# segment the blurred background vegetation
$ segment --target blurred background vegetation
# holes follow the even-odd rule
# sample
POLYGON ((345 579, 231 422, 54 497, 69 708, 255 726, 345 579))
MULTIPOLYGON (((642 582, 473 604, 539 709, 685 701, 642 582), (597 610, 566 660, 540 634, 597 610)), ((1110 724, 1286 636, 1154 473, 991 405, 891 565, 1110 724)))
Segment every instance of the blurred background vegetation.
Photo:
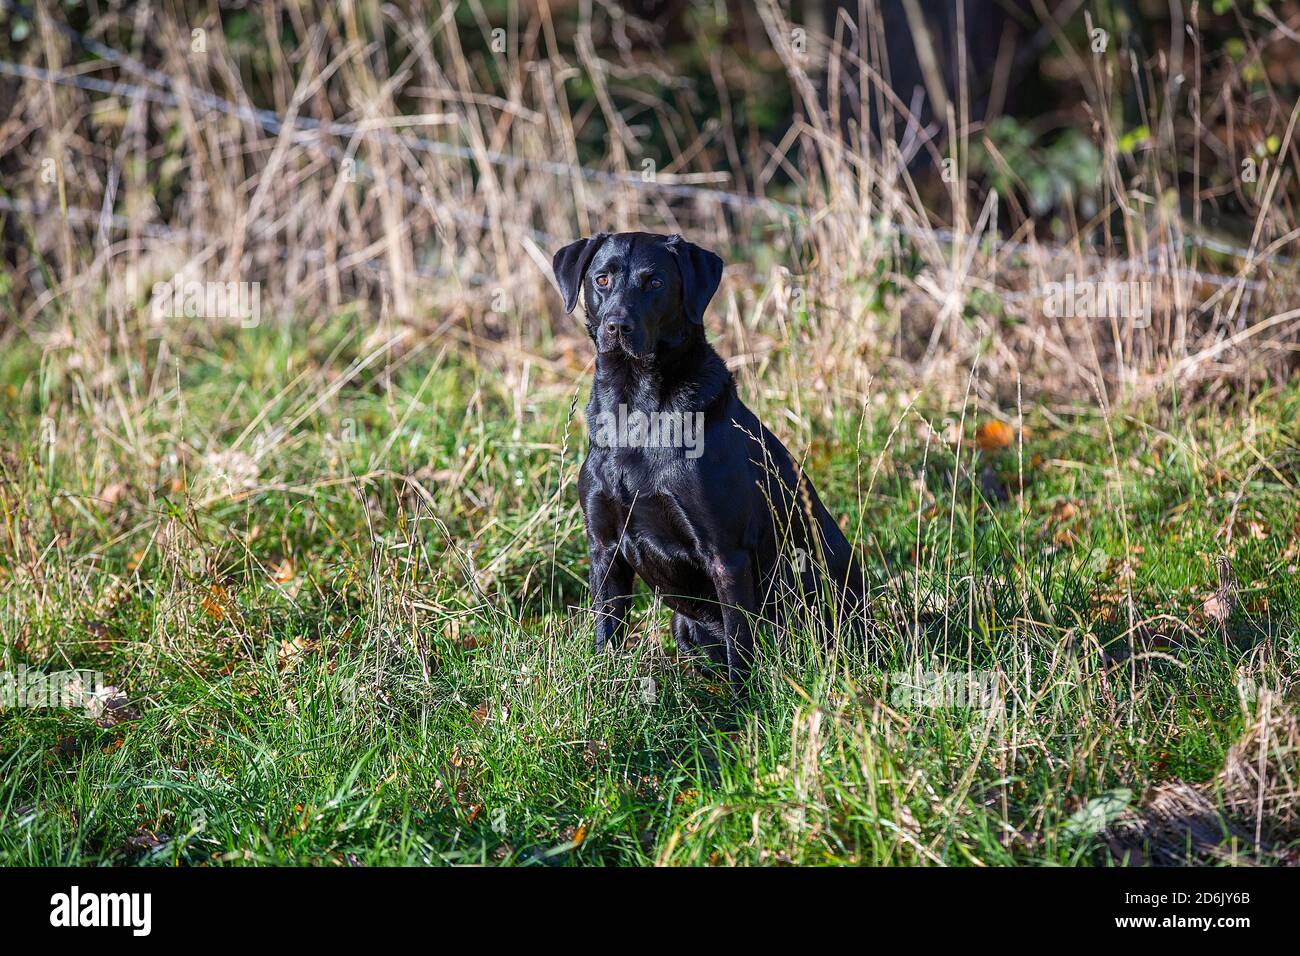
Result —
MULTIPOLYGON (((1110 71, 1108 97, 1129 173, 1139 171, 1132 157, 1183 125, 1210 146, 1198 172, 1187 153, 1173 172, 1189 181, 1195 174, 1210 217, 1227 229, 1246 230, 1257 208, 1240 183, 1241 161, 1274 159, 1300 87, 1300 5, 1294 0, 1219 0, 1177 4, 1165 0, 962 0, 969 50, 968 90, 986 115, 974 117, 971 170, 977 188, 995 188, 1063 234, 1066 226, 1049 215, 1076 203, 1086 212, 1096 209, 1103 160, 1094 138, 1095 108, 1087 95, 1098 77, 1078 68, 1078 52, 1092 49, 1091 30, 1102 28, 1132 69, 1110 71), (1153 131, 1147 98, 1159 96, 1136 67, 1190 54, 1201 75, 1177 84, 1175 112, 1153 131), (1004 90, 988 95, 998 53, 1010 53, 1004 90)), ((413 22, 438 23, 449 11, 468 70, 481 90, 503 89, 527 79, 529 56, 554 53, 573 65, 597 54, 608 70, 601 90, 590 71, 574 67, 564 83, 574 105, 575 158, 584 166, 607 166, 618 139, 634 169, 642 158, 704 172, 723 171, 730 188, 781 192, 791 184, 790 167, 772 163, 772 149, 802 118, 802 107, 754 4, 730 0, 690 3, 683 0, 511 2, 398 3, 389 11, 365 1, 343 3, 376 62, 397 66, 412 56, 414 36, 397 23, 393 11, 407 12, 413 22), (550 14, 546 37, 537 14, 550 14), (750 175, 772 164, 770 178, 750 175)), ((237 86, 249 105, 279 111, 286 105, 285 51, 300 51, 317 19, 309 3, 174 0, 149 13, 218 32, 237 86)), ((861 25, 877 19, 886 27, 893 88, 905 102, 923 82, 902 0, 841 1, 784 4, 791 22, 860 50, 866 31, 861 25)), ((51 18, 154 66, 167 60, 133 16, 137 3, 60 0, 47 3, 51 18)), ((30 62, 41 46, 30 8, 6 2, 0 16, 0 59, 30 62)), ((925 0, 917 5, 939 48, 947 94, 957 95, 954 2, 925 0)), ((805 65, 827 104, 831 96, 825 52, 811 51, 805 65)), ((400 112, 418 113, 425 92, 397 85, 393 101, 400 112)), ((96 55, 74 44, 66 49, 66 68, 99 66, 96 55)), ((96 123, 109 128, 124 118, 101 110, 96 123)), ((11 105, 19 84, 8 78, 0 87, 11 105)), ((937 174, 924 149, 918 164, 937 174)))
MULTIPOLYGON (((822 318, 872 315, 871 340, 894 343, 882 358, 930 370, 940 353, 964 360, 989 350, 1042 382, 1082 388, 1173 368, 1294 302, 1299 146, 1293 134, 1300 83, 1300 4, 1295 0, 959 0, 843 0, 819 3, 566 0, 268 2, 0 2, 0 203, 6 271, 0 291, 24 326, 89 268, 108 268, 124 293, 107 306, 139 305, 147 279, 210 263, 238 278, 258 277, 284 312, 358 304, 406 322, 431 314, 493 339, 565 332, 546 281, 548 251, 578 233, 627 228, 688 232, 744 265, 737 282, 765 281, 784 268, 786 293, 810 294, 822 318), (1038 291, 1062 271, 1147 279, 1156 286, 1156 320, 1080 343, 1077 329, 1043 326, 1038 291), (106 258, 88 253, 90 235, 129 243, 106 258), (1037 344, 1027 357, 1013 329, 1032 328, 1037 344), (1082 353, 1094 367, 1061 370, 1082 353)), ((1282 343, 1261 366, 1235 345, 1213 355, 1274 376, 1292 369, 1292 323, 1262 341, 1282 343)))

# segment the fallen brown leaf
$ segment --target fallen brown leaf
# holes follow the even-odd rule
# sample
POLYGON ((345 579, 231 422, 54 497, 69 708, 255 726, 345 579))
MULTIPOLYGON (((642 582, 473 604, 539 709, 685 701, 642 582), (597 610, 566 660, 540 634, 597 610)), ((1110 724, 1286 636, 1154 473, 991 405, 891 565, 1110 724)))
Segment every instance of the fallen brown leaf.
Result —
POLYGON ((101 511, 106 513, 111 511, 126 495, 129 491, 129 486, 123 482, 115 482, 102 489, 96 497, 97 504, 101 511))
POLYGON ((231 600, 229 593, 223 585, 217 584, 212 584, 200 600, 200 605, 205 613, 212 619, 216 621, 221 621, 225 619, 231 600))
POLYGON ((1068 500, 1059 502, 1053 507, 1052 516, 1056 521, 1064 523, 1071 520, 1077 516, 1079 512, 1078 507, 1072 502, 1068 500))
POLYGON ((166 833, 157 833, 141 828, 137 833, 127 838, 124 844, 125 848, 136 850, 153 849, 163 845, 171 839, 166 833))
POLYGON ((114 686, 108 685, 86 697, 85 704, 88 715, 94 719, 98 727, 107 728, 139 718, 139 712, 130 702, 125 692, 114 686))
POLYGON ((1214 593, 1202 602, 1201 610, 1206 619, 1217 624, 1224 624, 1231 615, 1231 602, 1227 596, 1214 593))
POLYGON ((112 627, 102 620, 94 619, 88 619, 85 623, 86 630, 91 637, 95 648, 100 651, 109 651, 115 635, 112 627))
POLYGON ((278 661, 278 668, 280 672, 288 672, 293 670, 304 656, 315 653, 319 646, 317 642, 299 636, 289 640, 282 641, 277 653, 278 661))
POLYGON ((584 749, 583 756, 584 762, 593 767, 603 756, 609 749, 608 743, 596 740, 586 741, 584 749))

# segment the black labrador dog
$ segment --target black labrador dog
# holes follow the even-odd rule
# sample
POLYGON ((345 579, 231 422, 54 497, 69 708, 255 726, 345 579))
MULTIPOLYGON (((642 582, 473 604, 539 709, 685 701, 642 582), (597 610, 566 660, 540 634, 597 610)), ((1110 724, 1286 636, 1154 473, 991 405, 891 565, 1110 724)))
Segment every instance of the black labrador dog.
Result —
POLYGON ((851 546, 783 445, 739 399, 732 374, 706 339, 702 317, 723 276, 722 258, 675 235, 600 234, 568 244, 554 255, 553 270, 568 313, 585 290, 587 329, 597 348, 595 377, 587 412, 590 448, 580 472, 579 491, 590 555, 590 581, 598 649, 621 641, 636 574, 673 610, 672 632, 681 649, 701 651, 726 668, 732 683, 743 682, 754 652, 753 620, 761 617, 779 624, 794 595, 831 625, 838 619, 859 634, 865 588, 851 546))

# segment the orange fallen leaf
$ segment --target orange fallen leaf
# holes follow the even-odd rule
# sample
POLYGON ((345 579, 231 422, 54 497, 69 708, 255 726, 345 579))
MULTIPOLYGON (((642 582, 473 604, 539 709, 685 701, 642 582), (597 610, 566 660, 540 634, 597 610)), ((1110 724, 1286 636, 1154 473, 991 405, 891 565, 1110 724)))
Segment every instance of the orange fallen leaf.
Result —
POLYGON ((226 616, 226 608, 230 601, 230 596, 225 587, 219 584, 211 584, 208 593, 202 597, 200 603, 203 610, 209 617, 216 621, 224 620, 226 616))
POLYGON ((976 431, 975 444, 980 450, 987 451, 999 450, 1008 447, 1014 439, 1014 433, 1010 426, 998 420, 990 420, 980 425, 976 431))
POLYGON ((285 584, 293 580, 296 575, 296 568, 292 558, 286 558, 271 568, 271 579, 277 583, 285 584))
POLYGON ((570 825, 562 829, 559 834, 559 838, 562 846, 567 844, 569 849, 575 848, 582 843, 586 835, 586 829, 585 825, 574 826, 570 825))

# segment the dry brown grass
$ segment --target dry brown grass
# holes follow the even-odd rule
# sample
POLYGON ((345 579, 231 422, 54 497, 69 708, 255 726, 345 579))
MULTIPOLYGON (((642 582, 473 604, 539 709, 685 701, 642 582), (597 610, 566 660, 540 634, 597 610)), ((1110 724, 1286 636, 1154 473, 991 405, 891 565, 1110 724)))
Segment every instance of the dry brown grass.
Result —
MULTIPOLYGON (((757 8, 764 35, 796 95, 797 115, 781 143, 756 148, 736 143, 725 118, 692 115, 690 97, 657 57, 653 28, 604 6, 584 4, 573 36, 568 4, 512 4, 503 53, 479 53, 493 27, 476 7, 472 27, 452 16, 454 5, 417 1, 398 8, 370 1, 315 11, 269 3, 263 68, 275 103, 256 114, 241 79, 248 71, 213 20, 181 24, 167 8, 145 8, 132 23, 104 19, 97 30, 164 54, 156 71, 131 58, 72 69, 86 54, 56 24, 59 8, 46 2, 26 66, 49 72, 16 80, 15 109, 0 128, 0 152, 10 153, 9 201, 39 258, 21 261, 14 296, 22 311, 11 328, 79 346, 91 366, 112 347, 130 350, 151 285, 180 272, 209 279, 258 281, 278 320, 312 324, 314 317, 354 308, 365 320, 490 349, 506 367, 526 353, 571 381, 585 365, 577 324, 559 315, 546 266, 555 245, 581 232, 637 228, 682 232, 727 252, 733 266, 713 319, 734 362, 762 378, 789 353, 802 378, 855 402, 873 379, 928 385, 958 398, 978 365, 977 397, 1009 405, 1022 389, 1103 402, 1164 385, 1226 387, 1290 374, 1297 348, 1295 237, 1296 104, 1232 104, 1239 91, 1191 46, 1138 63, 1074 49, 1062 32, 1063 62, 1074 65, 1104 160, 1101 206, 1089 217, 1065 207, 1074 240, 1048 243, 1014 197, 989 193, 968 177, 970 148, 985 129, 962 100, 947 103, 946 143, 956 143, 956 178, 940 194, 912 177, 895 148, 843 133, 837 103, 826 109, 813 77, 850 69, 842 23, 795 52, 791 24, 770 0, 757 8), (1237 159, 1219 147, 1226 116, 1247 116, 1281 145, 1260 164, 1257 184, 1235 184, 1254 226, 1235 256, 1208 253, 1201 199, 1178 173, 1194 155, 1194 184, 1237 159), (1153 289, 1152 321, 1051 319, 1043 314, 1041 288, 1066 274, 1149 280, 1153 289), (644 137, 630 120, 627 77, 660 79, 663 92, 634 105, 669 132, 678 151, 643 183, 644 137), (1126 70, 1137 72, 1152 142, 1130 157, 1120 148, 1116 101, 1126 70), (1220 83, 1211 120, 1188 142, 1181 89, 1200 105, 1202 76, 1220 83), (601 167, 581 170, 575 139, 598 116, 610 130, 601 167), (88 79, 128 84, 108 93, 68 85, 88 79), (287 22, 303 42, 282 49, 274 33, 287 22), (781 204, 767 198, 779 174, 789 179, 781 204), (191 51, 192 28, 205 29, 206 53, 191 51)), ((735 67, 717 55, 711 69, 722 98, 735 67)), ((863 96, 878 98, 883 64, 870 62, 863 96)), ((1285 24, 1249 43, 1286 42, 1285 24)))
POLYGON ((1245 733, 1228 751, 1223 768, 1213 781, 1198 785, 1177 781, 1158 786, 1137 809, 1126 811, 1104 835, 1112 853, 1123 862, 1162 865, 1229 863, 1253 865, 1297 862, 1294 850, 1277 850, 1293 843, 1300 835, 1300 723, 1293 708, 1278 695, 1265 691, 1255 704, 1255 718, 1245 733))

